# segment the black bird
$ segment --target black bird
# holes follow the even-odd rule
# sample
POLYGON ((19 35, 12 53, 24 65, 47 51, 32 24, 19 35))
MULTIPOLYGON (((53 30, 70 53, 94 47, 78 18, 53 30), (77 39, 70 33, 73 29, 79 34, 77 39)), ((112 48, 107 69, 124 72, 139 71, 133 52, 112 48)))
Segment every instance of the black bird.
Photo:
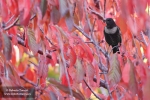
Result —
POLYGON ((119 50, 119 45, 118 44, 122 45, 121 44, 122 40, 121 37, 121 33, 120 29, 116 24, 112 18, 108 18, 105 20, 106 24, 106 25, 104 29, 104 33, 105 39, 108 44, 112 46, 113 50, 113 53, 117 53, 116 52, 120 53, 119 50))

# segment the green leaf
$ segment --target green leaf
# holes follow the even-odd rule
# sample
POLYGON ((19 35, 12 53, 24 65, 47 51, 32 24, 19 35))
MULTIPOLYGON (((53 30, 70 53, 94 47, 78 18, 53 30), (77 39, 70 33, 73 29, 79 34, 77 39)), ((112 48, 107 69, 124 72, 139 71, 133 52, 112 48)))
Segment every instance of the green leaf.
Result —
POLYGON ((115 54, 111 57, 110 64, 110 70, 108 74, 108 76, 111 86, 113 86, 119 82, 120 82, 121 78, 121 72, 120 65, 118 59, 117 54, 115 54))
POLYGON ((30 49, 31 50, 35 53, 37 53, 39 48, 39 46, 36 42, 36 41, 33 31, 30 29, 29 28, 27 33, 28 41, 28 45, 30 49))
POLYGON ((4 47, 4 51, 3 52, 5 56, 6 60, 10 60, 11 59, 12 47, 11 42, 7 35, 5 34, 3 34, 4 47))
POLYGON ((47 0, 41 0, 41 3, 40 8, 42 13, 42 17, 44 17, 45 14, 47 9, 47 0))

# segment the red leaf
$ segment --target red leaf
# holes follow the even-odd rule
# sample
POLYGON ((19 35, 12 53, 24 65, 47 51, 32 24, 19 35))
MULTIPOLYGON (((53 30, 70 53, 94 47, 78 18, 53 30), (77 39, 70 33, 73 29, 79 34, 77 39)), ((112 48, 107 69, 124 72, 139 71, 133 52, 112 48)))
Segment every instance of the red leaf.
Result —
POLYGON ((130 60, 129 58, 123 70, 123 76, 122 74, 123 80, 124 82, 129 84, 128 85, 128 86, 132 94, 132 95, 136 96, 134 95, 138 92, 138 88, 136 79, 136 75, 133 63, 130 61, 130 60))
POLYGON ((6 2, 6 0, 0 0, 0 4, 1 4, 0 10, 2 11, 1 14, 3 21, 7 21, 8 17, 9 17, 8 14, 8 10, 6 2))
POLYGON ((147 55, 149 62, 150 60, 150 43, 147 48, 147 55))
MULTIPOLYGON (((65 74, 63 74, 61 78, 61 83, 66 86, 68 86, 68 81, 65 74)), ((68 73, 69 79, 70 84, 73 84, 73 81, 70 75, 68 73)))
POLYGON ((32 73, 31 69, 28 69, 25 75, 25 77, 31 81, 35 80, 34 79, 34 75, 35 76, 33 72, 32 73))
POLYGON ((12 14, 17 16, 19 13, 18 4, 17 0, 7 0, 7 2, 9 9, 10 10, 12 14))
POLYGON ((23 7, 20 7, 21 12, 22 10, 22 15, 20 17, 20 23, 25 26, 27 26, 29 22, 30 18, 30 14, 31 8, 30 0, 20 0, 20 2, 18 2, 18 6, 19 5, 23 7), (22 2, 21 3, 21 1, 22 1, 22 2))
POLYGON ((70 67, 71 67, 75 64, 76 60, 76 55, 72 47, 66 44, 64 47, 64 56, 66 60, 67 60, 70 67))
POLYGON ((84 90, 85 94, 87 98, 90 98, 91 94, 91 92, 89 88, 87 86, 84 90))
POLYGON ((84 43, 81 43, 84 50, 84 58, 88 60, 90 63, 93 61, 93 55, 90 47, 84 43))
POLYGON ((123 33, 124 35, 126 31, 127 33, 127 25, 125 19, 122 18, 122 16, 118 16, 120 17, 117 17, 116 22, 116 24, 120 27, 122 35, 123 33))

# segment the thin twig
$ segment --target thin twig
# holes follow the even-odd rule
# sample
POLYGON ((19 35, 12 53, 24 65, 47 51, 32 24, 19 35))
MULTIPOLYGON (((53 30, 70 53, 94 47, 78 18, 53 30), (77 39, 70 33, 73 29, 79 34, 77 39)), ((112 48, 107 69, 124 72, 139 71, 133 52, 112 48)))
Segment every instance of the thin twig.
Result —
MULTIPOLYGON (((22 45, 23 46, 26 47, 25 43, 23 39, 17 36, 17 41, 18 41, 18 44, 22 45)), ((51 59, 51 55, 48 52, 46 53, 46 56, 48 58, 51 59)), ((39 49, 38 52, 39 54, 43 55, 43 51, 39 49)), ((11 35, 9 35, 9 39, 12 40, 12 36, 11 35)), ((52 50, 50 52, 53 52, 56 51, 56 49, 52 50)), ((46 51, 47 51, 47 50, 46 51)))
POLYGON ((111 50, 109 54, 113 51, 114 48, 117 48, 121 46, 119 45, 115 45, 117 46, 114 46, 111 50))
POLYGON ((20 76, 21 79, 30 84, 36 87, 37 85, 23 76, 20 76))
POLYGON ((78 26, 74 23, 74 27, 79 31, 87 38, 90 40, 91 40, 92 43, 96 46, 98 46, 98 49, 108 58, 109 57, 107 53, 97 44, 93 43, 93 39, 90 38, 87 33, 86 33, 78 26))
POLYGON ((36 14, 35 14, 29 19, 31 20, 35 18, 36 16, 36 14))
POLYGON ((46 36, 45 37, 48 41, 50 44, 55 46, 50 39, 46 36))
POLYGON ((84 42, 87 43, 92 43, 94 42, 88 41, 84 42))
POLYGON ((103 15, 94 10, 90 8, 91 9, 89 9, 91 13, 95 14, 98 18, 104 21, 104 19, 103 15))
POLYGON ((38 68, 38 65, 29 60, 28 59, 29 62, 38 68))
POLYGON ((141 34, 143 39, 146 46, 148 46, 148 44, 143 34, 143 32, 139 33, 141 34))
POLYGON ((15 22, 16 24, 19 19, 19 17, 17 17, 14 21, 13 23, 8 26, 4 28, 4 30, 8 30, 9 29, 15 25, 15 22))
MULTIPOLYGON (((64 71, 66 76, 67 82, 68 84, 70 95, 73 96, 73 93, 71 88, 71 85, 69 80, 69 76, 67 71, 67 64, 66 64, 66 61, 64 57, 64 53, 63 53, 64 47, 63 47, 63 42, 62 42, 63 41, 61 37, 61 34, 58 32, 57 33, 55 32, 57 36, 58 42, 60 47, 60 50, 61 50, 60 55, 63 63, 63 68, 64 68, 64 71)), ((60 27, 56 26, 57 27, 57 30, 60 27)), ((59 31, 59 30, 58 30, 59 31)))
POLYGON ((100 100, 104 100, 98 96, 91 88, 85 80, 83 80, 86 85, 96 98, 100 100))
POLYGON ((11 20, 16 16, 14 15, 4 24, 7 25, 10 21, 11 23, 11 20))

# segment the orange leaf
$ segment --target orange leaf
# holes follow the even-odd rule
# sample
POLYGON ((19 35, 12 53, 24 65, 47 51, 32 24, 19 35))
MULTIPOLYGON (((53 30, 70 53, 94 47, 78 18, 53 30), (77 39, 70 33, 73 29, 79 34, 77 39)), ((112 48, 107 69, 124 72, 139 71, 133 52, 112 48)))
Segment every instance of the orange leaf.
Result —
POLYGON ((116 23, 120 28, 123 35, 124 33, 125 35, 125 33, 127 30, 127 25, 125 21, 125 19, 123 19, 120 15, 118 18, 117 16, 116 23))
POLYGON ((22 0, 18 2, 18 5, 22 6, 20 8, 21 11, 23 11, 23 13, 20 17, 20 23, 24 25, 25 26, 27 26, 29 22, 30 18, 31 4, 30 0, 22 0))
POLYGON ((90 63, 93 61, 93 56, 92 51, 90 47, 84 43, 81 43, 82 48, 83 46, 84 52, 84 59, 88 60, 90 63))

